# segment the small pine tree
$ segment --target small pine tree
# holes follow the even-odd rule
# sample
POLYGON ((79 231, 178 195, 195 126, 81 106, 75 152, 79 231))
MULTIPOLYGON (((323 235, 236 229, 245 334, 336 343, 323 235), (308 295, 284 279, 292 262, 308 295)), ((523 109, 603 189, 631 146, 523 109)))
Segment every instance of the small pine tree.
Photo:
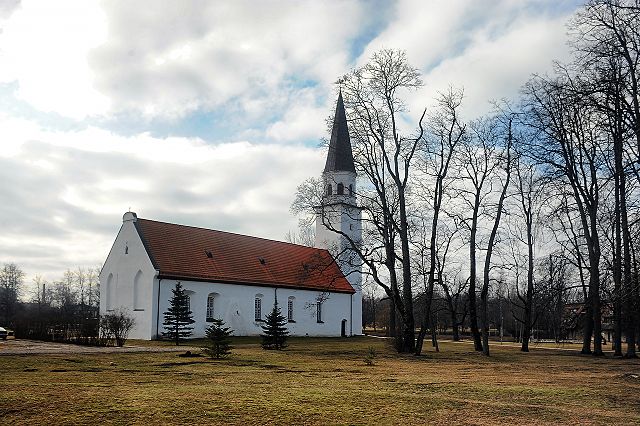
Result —
POLYGON ((373 366, 375 363, 375 359, 377 355, 377 354, 374 347, 370 346, 369 345, 367 352, 365 356, 364 361, 366 365, 373 366))
POLYGON ((230 354, 232 349, 230 335, 234 332, 229 327, 225 327, 224 321, 220 319, 213 319, 212 324, 207 328, 206 333, 207 340, 206 345, 202 348, 204 352, 212 358, 218 359, 230 354))
POLYGON ((180 340, 189 337, 192 333, 193 327, 190 325, 194 323, 192 311, 189 308, 189 296, 187 295, 180 282, 178 282, 172 291, 173 295, 170 301, 170 305, 168 309, 164 314, 164 320, 163 324, 165 331, 162 332, 163 337, 170 339, 175 340, 176 345, 179 345, 180 340))
POLYGON ((271 312, 266 318, 265 324, 261 326, 263 331, 262 338, 262 345, 263 349, 273 349, 280 350, 287 347, 286 341, 288 337, 289 333, 286 326, 287 320, 283 317, 276 301, 271 312))

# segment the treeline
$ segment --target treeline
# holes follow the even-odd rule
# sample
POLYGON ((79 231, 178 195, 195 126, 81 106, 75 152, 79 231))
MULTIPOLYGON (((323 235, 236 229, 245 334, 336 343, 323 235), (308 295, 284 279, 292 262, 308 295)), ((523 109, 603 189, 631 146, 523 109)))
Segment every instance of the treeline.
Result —
POLYGON ((521 330, 522 351, 527 351, 532 332, 544 326, 562 339, 562 319, 570 312, 578 317, 583 352, 602 356, 603 318, 611 324, 615 354, 635 357, 639 341, 640 191, 640 30, 640 2, 636 0, 592 0, 582 7, 569 24, 569 40, 574 54, 570 62, 557 64, 550 75, 535 75, 523 85, 521 99, 495 103, 494 113, 472 120, 463 118, 464 91, 452 88, 438 96, 435 107, 421 111, 415 127, 408 124, 407 94, 424 85, 418 70, 409 65, 404 52, 386 49, 374 54, 369 62, 340 79, 359 180, 357 194, 363 213, 363 240, 353 241, 339 229, 332 229, 330 203, 322 203, 327 182, 314 178, 300 185, 292 210, 307 217, 321 214, 327 227, 342 234, 360 262, 367 281, 382 289, 390 306, 388 321, 399 351, 421 354, 424 337, 435 335, 436 315, 448 310, 452 322, 469 329, 476 349, 489 356, 489 337, 496 324, 493 306, 503 300, 521 330))
MULTIPOLYGON (((570 269, 567 260, 555 254, 540 262, 536 269, 535 278, 538 290, 532 308, 533 326, 528 334, 532 340, 540 342, 572 343, 581 338, 584 325, 586 319, 584 306, 577 288, 571 288, 571 282, 576 282, 569 275, 570 269)), ((469 316, 469 299, 467 281, 446 282, 442 288, 435 287, 431 305, 431 319, 433 326, 430 337, 434 348, 438 337, 458 341, 471 336, 469 316)), ((522 343, 525 339, 524 324, 524 295, 520 293, 506 281, 498 281, 493 285, 487 304, 487 316, 489 324, 489 334, 493 340, 522 343)), ((388 297, 377 294, 370 289, 365 289, 363 301, 363 326, 370 332, 392 336, 396 331, 390 328, 390 301, 388 297)), ((612 319, 612 308, 608 303, 603 312, 603 319, 607 327, 603 332, 606 342, 613 338, 612 319)), ((420 318, 424 315, 425 293, 418 290, 414 296, 414 317, 420 318)))
POLYGON ((14 330, 16 337, 87 344, 98 344, 100 335, 99 302, 100 293, 98 268, 78 268, 74 270, 67 270, 59 280, 49 282, 38 276, 34 278, 31 288, 27 289, 24 279, 25 274, 17 264, 5 264, 0 274, 0 324, 14 330))

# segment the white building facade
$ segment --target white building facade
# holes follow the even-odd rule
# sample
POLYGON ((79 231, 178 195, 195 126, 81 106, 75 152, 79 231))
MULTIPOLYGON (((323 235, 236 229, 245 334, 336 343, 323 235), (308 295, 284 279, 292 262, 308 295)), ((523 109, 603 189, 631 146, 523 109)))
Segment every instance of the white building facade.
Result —
MULTIPOLYGON (((328 279, 326 287, 315 289, 304 289, 304 283, 292 286, 289 282, 261 284, 210 281, 202 279, 176 278, 167 277, 154 263, 149 254, 155 243, 143 242, 144 232, 138 225, 142 222, 165 228, 190 228, 185 226, 139 219, 132 211, 124 214, 122 226, 100 274, 101 292, 100 309, 101 315, 120 310, 125 311, 135 319, 135 325, 130 334, 130 338, 149 340, 159 338, 163 330, 163 313, 167 311, 173 290, 179 280, 189 296, 194 321, 193 337, 203 337, 213 317, 221 319, 234 331, 234 335, 248 336, 261 334, 263 322, 277 300, 282 313, 288 321, 287 327, 292 335, 303 336, 348 336, 353 334, 353 322, 352 301, 354 292, 343 285, 338 288, 334 286, 333 279, 328 279)), ((296 246, 292 244, 273 241, 275 245, 296 246)), ((255 263, 260 264, 261 257, 255 256, 255 263)), ((206 258, 206 251, 202 249, 202 259, 206 258)), ((237 238, 253 238, 243 236, 233 235, 237 238)))

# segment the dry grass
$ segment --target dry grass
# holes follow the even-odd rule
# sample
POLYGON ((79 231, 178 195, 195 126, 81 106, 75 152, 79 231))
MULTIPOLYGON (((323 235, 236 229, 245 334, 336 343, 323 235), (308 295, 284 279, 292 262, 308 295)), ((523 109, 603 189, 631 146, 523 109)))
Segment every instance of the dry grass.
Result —
POLYGON ((114 423, 257 424, 395 424, 454 423, 479 424, 502 423, 527 424, 640 424, 640 381, 630 375, 640 373, 640 361, 583 357, 567 351, 535 350, 529 354, 522 354, 512 347, 493 347, 493 356, 488 359, 474 353, 469 345, 442 343, 440 353, 428 353, 420 358, 396 355, 379 339, 353 338, 349 339, 295 339, 284 352, 263 351, 252 339, 238 340, 233 357, 218 362, 205 358, 179 358, 176 353, 126 353, 121 354, 0 356, 0 422, 6 424, 114 423), (375 346, 378 355, 372 367, 363 362, 369 346, 375 346))

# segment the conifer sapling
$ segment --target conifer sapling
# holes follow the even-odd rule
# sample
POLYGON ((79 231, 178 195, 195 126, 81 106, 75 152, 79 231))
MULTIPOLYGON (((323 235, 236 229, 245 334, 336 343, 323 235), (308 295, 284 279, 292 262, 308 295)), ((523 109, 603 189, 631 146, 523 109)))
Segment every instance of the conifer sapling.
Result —
POLYGON ((191 325, 195 322, 189 306, 189 297, 179 281, 172 291, 173 295, 169 302, 170 306, 164 314, 164 323, 163 321, 164 330, 162 333, 163 337, 170 339, 175 341, 176 345, 179 345, 180 340, 191 336, 193 328, 191 325))
POLYGON ((211 324, 206 331, 206 346, 202 348, 204 352, 212 358, 218 359, 228 355, 231 353, 232 346, 230 345, 231 341, 230 337, 233 332, 229 327, 225 327, 224 321, 220 319, 213 319, 211 324))
POLYGON ((278 303, 276 301, 271 312, 266 318, 265 323, 262 327, 263 332, 262 336, 262 345, 263 349, 273 349, 280 350, 288 346, 286 343, 289 333, 286 326, 287 321, 281 313, 278 303))

